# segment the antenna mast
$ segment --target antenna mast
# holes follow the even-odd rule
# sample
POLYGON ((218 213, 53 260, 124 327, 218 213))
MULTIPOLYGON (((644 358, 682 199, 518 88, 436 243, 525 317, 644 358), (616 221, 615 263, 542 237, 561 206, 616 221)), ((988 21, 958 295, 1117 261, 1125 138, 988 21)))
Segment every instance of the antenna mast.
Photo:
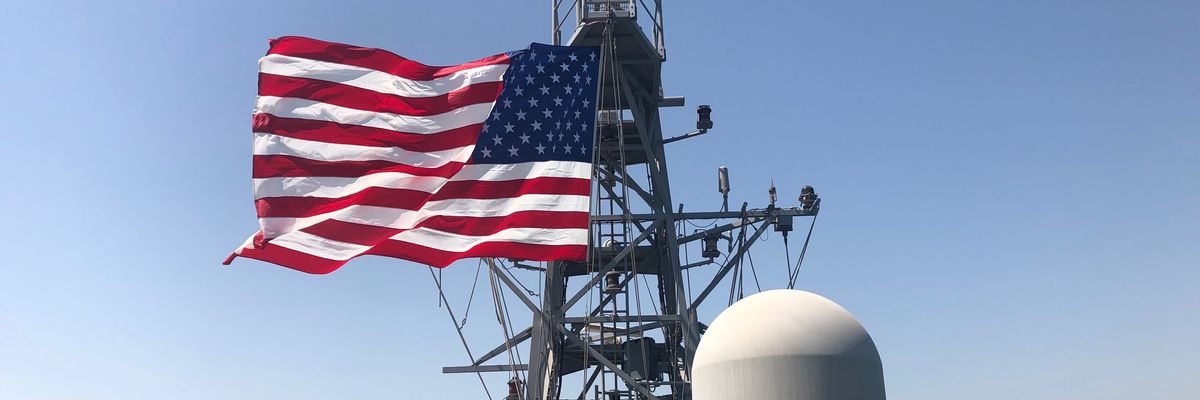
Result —
MULTIPOLYGON (((593 399, 598 400, 638 399, 691 400, 690 370, 695 350, 706 326, 696 321, 696 309, 731 272, 736 282, 746 250, 773 224, 776 231, 791 231, 792 216, 816 216, 820 206, 815 191, 802 207, 778 208, 773 201, 764 209, 748 209, 744 203, 739 211, 689 212, 673 209, 664 144, 695 137, 712 128, 709 105, 699 106, 696 131, 664 140, 659 117, 659 107, 682 107, 684 98, 663 96, 660 71, 666 54, 661 0, 552 0, 552 43, 602 48, 593 181, 590 258, 585 262, 555 262, 547 264, 541 301, 532 300, 501 264, 508 262, 521 269, 538 269, 515 260, 485 259, 497 277, 533 314, 532 325, 467 366, 443 368, 447 374, 526 370, 528 380, 511 400, 593 399), (529 344, 528 365, 483 365, 486 361, 527 340, 529 344), (715 276, 696 294, 682 278, 684 270, 700 267, 716 268, 715 276), (680 262, 682 244, 702 242, 702 260, 684 265, 680 262), (726 220, 693 232, 681 232, 680 222, 691 220, 726 220), (722 261, 718 241, 728 241, 727 253, 722 261), (565 26, 574 30, 564 44, 561 33, 565 26)), ((719 192, 728 194, 728 171, 721 167, 719 192)))

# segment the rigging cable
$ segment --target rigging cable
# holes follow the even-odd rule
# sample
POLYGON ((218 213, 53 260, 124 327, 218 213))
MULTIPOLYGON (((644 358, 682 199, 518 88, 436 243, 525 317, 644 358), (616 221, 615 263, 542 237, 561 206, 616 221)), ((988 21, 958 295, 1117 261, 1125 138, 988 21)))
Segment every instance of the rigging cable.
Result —
MULTIPOLYGON (((489 268, 489 285, 492 292, 495 314, 502 331, 503 342, 508 359, 510 370, 510 379, 517 376, 517 372, 515 366, 515 359, 510 341, 511 337, 509 333, 508 327, 502 308, 502 293, 498 283, 496 275, 498 272, 496 268, 489 268)), ((489 260, 489 266, 495 266, 495 260, 489 260)))
MULTIPOLYGON (((505 315, 507 319, 510 323, 508 325, 508 338, 510 339, 515 337, 516 335, 511 323, 512 319, 511 315, 507 306, 507 297, 502 295, 501 300, 505 315)), ((517 364, 524 364, 520 348, 518 347, 514 347, 514 351, 516 355, 517 364)), ((528 377, 520 371, 517 371, 518 377, 523 381, 528 377)), ((510 272, 512 279, 519 282, 516 278, 516 276, 510 272)))
MULTIPOLYGON (((727 307, 732 305, 737 291, 740 262, 740 256, 731 260, 732 264, 732 278, 728 300, 727 307)), ((737 241, 738 253, 742 253, 742 249, 746 245, 745 240, 745 230, 743 225, 743 229, 737 241)))
MULTIPOLYGON (((476 272, 475 276, 465 311, 464 310, 464 315, 459 325, 465 327, 468 319, 470 310, 473 303, 473 299, 475 294, 479 276, 480 271, 483 267, 482 263, 484 262, 480 259, 476 272)), ((439 270, 439 278, 441 274, 441 270, 439 270)), ((440 307, 440 301, 439 304, 440 307)))
MULTIPOLYGON (((612 24, 609 20, 604 29, 603 34, 605 46, 601 46, 601 60, 598 74, 597 89, 597 120, 594 128, 593 143, 593 177, 596 176, 601 164, 597 161, 602 158, 608 161, 608 156, 600 151, 602 143, 602 130, 599 126, 605 122, 600 111, 605 102, 605 91, 602 84, 605 76, 605 59, 612 56, 607 44, 611 37, 612 24)), ((592 341, 591 331, 592 323, 592 316, 590 311, 584 315, 581 329, 585 340, 585 346, 590 346, 592 341)), ((603 206, 599 194, 603 181, 594 178, 596 196, 592 196, 593 211, 598 213, 603 212, 603 206)), ((592 221, 589 226, 595 232, 590 232, 596 244, 605 245, 604 241, 600 240, 604 237, 604 230, 600 222, 592 221)), ((593 266, 600 265, 602 259, 599 251, 592 251, 593 246, 588 246, 587 260, 593 266)), ((584 350, 582 359, 585 370, 590 366, 590 353, 584 350)), ((593 296, 588 295, 586 299, 586 309, 593 310, 593 296)), ((583 399, 588 388, 584 387, 578 398, 583 399)), ((595 373, 602 375, 603 367, 598 365, 595 373)), ((597 282, 596 287, 597 291, 601 292, 601 282, 597 282)), ((605 166, 610 166, 611 162, 605 162, 605 166)), ((602 339, 604 329, 600 330, 602 339)), ((601 385, 603 386, 603 377, 601 377, 601 385)), ((618 121, 618 129, 620 129, 620 121, 618 121)), ((590 266, 584 270, 590 270, 590 266)), ((610 213, 612 208, 610 203, 610 213)), ((612 230, 610 225, 610 235, 612 230)))
MULTIPOLYGON (((692 304, 693 297, 690 275, 690 268, 683 270, 686 277, 687 288, 685 293, 687 297, 688 305, 692 304)), ((687 242, 683 242, 684 252, 684 259, 685 265, 690 265, 690 256, 687 242)), ((682 226, 680 222, 677 222, 675 234, 679 237, 681 237, 680 232, 682 226)))
MULTIPOLYGON (((454 314, 448 301, 445 296, 442 284, 433 270, 433 266, 428 266, 431 277, 433 279, 438 290, 440 301, 445 303, 447 312, 466 351, 473 365, 476 361, 462 332, 462 327, 457 324, 457 319, 454 314)), ((482 376, 481 372, 477 370, 476 374, 489 400, 493 399, 482 376)))
POLYGON ((708 223, 709 224, 701 225, 693 222, 687 219, 683 219, 685 220, 680 220, 685 222, 689 225, 696 229, 701 230, 707 229, 713 227, 719 221, 715 219, 708 223))
MULTIPOLYGON (((642 282, 643 287, 646 291, 648 293, 648 297, 654 310, 659 314, 663 314, 662 308, 658 306, 657 302, 654 299, 653 293, 650 289, 649 284, 647 280, 643 279, 642 282)), ((637 288, 634 289, 637 290, 637 288)))
POLYGON ((790 282, 791 278, 793 275, 793 270, 792 265, 790 259, 790 249, 788 239, 788 237, 785 233, 783 240, 785 247, 785 263, 787 270, 788 281, 790 282))
POLYGON ((789 278, 788 289, 793 289, 799 274, 801 266, 806 254, 816 220, 816 216, 814 216, 800 254, 794 270, 794 274, 789 278))
MULTIPOLYGON (((616 60, 616 43, 612 36, 613 20, 610 13, 606 29, 606 42, 608 42, 610 70, 612 74, 614 95, 613 99, 617 116, 618 151, 621 165, 622 202, 628 199, 628 182, 629 178, 627 166, 625 137, 624 133, 623 108, 621 104, 621 98, 622 84, 616 60)), ((635 246, 629 242, 628 233, 628 226, 629 210, 624 208, 621 226, 625 246, 635 246)), ((618 322, 616 321, 617 307, 616 293, 614 293, 612 301, 614 321, 612 325, 614 341, 617 335, 618 322)), ((611 391, 615 392, 619 390, 619 383, 617 379, 613 379, 611 391)), ((628 254, 628 260, 636 260, 636 246, 628 254)), ((604 332, 603 327, 600 331, 600 344, 604 345, 604 332)), ((625 295, 625 307, 628 311, 628 296, 625 295)), ((604 375, 602 372, 602 388, 607 389, 603 384, 604 375)), ((624 282, 628 288, 628 281, 624 282)), ((631 277, 626 276, 626 281, 631 277)), ((610 201, 610 211, 612 206, 610 201)), ((634 285, 634 290, 638 289, 634 285)), ((630 266, 636 268, 636 265, 630 266)))
MULTIPOLYGON (((735 290, 738 288, 739 282, 738 284, 741 268, 742 258, 745 253, 744 248, 749 245, 752 245, 753 243, 748 244, 746 236, 748 221, 743 215, 743 223, 740 228, 737 241, 738 245, 738 257, 729 262, 735 262, 733 269, 733 282, 731 282, 730 293, 728 303, 731 307, 734 301, 735 290)), ((742 282, 741 284, 744 284, 744 276, 742 282)), ((765 226, 759 229, 766 229, 765 226)), ((743 204, 743 210, 746 208, 743 204)))
POLYGON ((760 292, 762 291, 753 261, 751 253, 747 252, 746 255, 748 259, 750 266, 751 271, 753 276, 757 291, 760 292))
MULTIPOLYGON (((514 282, 524 290, 529 296, 536 297, 540 297, 540 294, 535 292, 527 287, 520 281, 515 279, 515 274, 514 276, 514 282)), ((510 271, 512 267, 505 266, 503 263, 498 264, 505 270, 510 271)))

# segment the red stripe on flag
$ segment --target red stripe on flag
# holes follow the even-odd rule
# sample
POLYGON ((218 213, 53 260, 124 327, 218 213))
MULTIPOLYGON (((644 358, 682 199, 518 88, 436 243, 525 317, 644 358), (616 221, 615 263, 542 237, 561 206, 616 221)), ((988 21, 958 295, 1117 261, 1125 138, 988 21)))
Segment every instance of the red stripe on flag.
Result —
MULTIPOLYGON (((585 245, 542 245, 506 242, 484 242, 464 252, 451 252, 405 242, 386 240, 362 255, 374 255, 397 258, 442 268, 461 258, 476 257, 498 257, 537 261, 554 261, 558 260, 583 261, 586 257, 587 249, 585 245)), ((341 261, 326 259, 268 243, 261 248, 241 249, 238 256, 260 260, 311 274, 326 274, 335 270, 346 264, 349 260, 341 261)))
POLYGON ((358 161, 322 161, 284 155, 254 155, 252 159, 253 178, 292 177, 359 177, 370 174, 384 172, 400 172, 412 175, 441 177, 448 178, 452 176, 463 168, 464 163, 458 162, 451 162, 439 167, 431 168, 424 168, 380 160, 358 161))
POLYGON ((507 55, 501 54, 454 66, 429 66, 400 56, 385 50, 328 42, 297 36, 286 36, 271 40, 268 54, 277 54, 337 63, 371 69, 415 80, 431 80, 471 68, 488 65, 505 64, 510 61, 507 55))
POLYGON ((252 121, 254 132, 267 133, 299 139, 339 144, 385 147, 399 147, 409 151, 426 152, 445 150, 475 144, 482 129, 482 124, 475 124, 432 134, 405 133, 386 129, 314 120, 280 117, 264 113, 254 114, 252 121))
POLYGON ((401 229, 341 221, 329 219, 301 229, 301 231, 328 239, 348 243, 372 246, 393 236, 405 230, 401 229))
POLYGON ((494 102, 503 86, 501 82, 486 82, 474 84, 439 96, 425 97, 407 97, 383 93, 348 85, 326 81, 259 73, 259 95, 307 99, 360 110, 416 116, 432 116, 445 113, 469 105, 494 102))
POLYGON ((255 200, 258 218, 272 218, 276 217, 295 218, 307 217, 339 210, 351 206, 358 205, 394 208, 408 210, 416 210, 429 199, 430 193, 406 189, 399 189, 376 187, 371 187, 347 196, 336 198, 306 197, 274 197, 255 200))
POLYGON ((392 240, 388 240, 369 250, 366 254, 385 256, 404 259, 441 268, 446 266, 458 259, 472 257, 489 257, 510 258, 535 261, 550 261, 561 260, 582 261, 586 258, 587 250, 587 245, 542 245, 508 242, 485 242, 463 252, 453 252, 436 249, 411 243, 392 240))
POLYGON ((538 178, 520 179, 504 181, 456 181, 448 182, 432 197, 431 201, 459 198, 482 199, 491 199, 510 198, 528 194, 539 194, 572 195, 586 196, 590 194, 591 187, 589 179, 553 177, 540 177, 538 178))
MULTIPOLYGON (((588 212, 521 211, 506 216, 484 217, 435 216, 418 223, 414 228, 427 228, 449 233, 471 236, 486 236, 511 228, 530 228, 569 229, 587 225, 589 217, 588 212)), ((406 230, 333 220, 326 220, 300 230, 304 232, 332 240, 349 243, 372 246, 406 230)))
POLYGON ((471 199, 493 199, 514 198, 529 194, 545 194, 586 196, 590 194, 590 181, 585 179, 544 177, 520 180, 500 181, 462 181, 448 182, 435 194, 413 190, 378 187, 369 187, 349 195, 335 198, 321 197, 270 197, 259 199, 255 202, 259 218, 283 217, 288 218, 301 218, 327 213, 355 205, 377 206, 409 210, 417 210, 428 201, 449 200, 458 198, 471 199))

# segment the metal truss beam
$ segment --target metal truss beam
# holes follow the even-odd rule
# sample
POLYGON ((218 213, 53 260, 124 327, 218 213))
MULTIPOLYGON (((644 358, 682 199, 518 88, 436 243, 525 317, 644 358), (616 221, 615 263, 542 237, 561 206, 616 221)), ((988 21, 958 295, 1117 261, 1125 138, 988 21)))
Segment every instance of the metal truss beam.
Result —
POLYGON ((541 318, 543 322, 550 325, 568 341, 582 348, 599 363, 621 378, 628 387, 637 391, 650 400, 657 400, 656 396, 634 378, 626 373, 618 366, 589 345, 585 343, 535 304, 505 272, 495 264, 494 260, 488 259, 487 263, 501 280, 533 313, 541 318))
POLYGON ((596 271, 592 277, 571 299, 564 303, 562 310, 570 310, 574 305, 586 295, 591 292, 593 286, 597 285, 606 272, 610 271, 640 243, 651 235, 658 227, 662 226, 662 221, 655 221, 644 231, 636 237, 627 245, 603 267, 596 271))
POLYGON ((740 245, 738 250, 726 263, 718 272, 709 284, 705 288, 692 302, 689 310, 693 315, 697 308, 719 283, 723 280, 725 276, 730 270, 738 265, 745 253, 750 247, 767 229, 770 221, 763 221, 752 235, 740 245))
POLYGON ((461 373, 493 372, 528 371, 528 364, 517 364, 513 365, 490 365, 468 366, 444 367, 442 369, 443 374, 461 373))
POLYGON ((523 342, 531 337, 532 327, 530 327, 523 330, 482 356, 474 361, 472 365, 478 366, 494 357, 523 342))
MULTIPOLYGON (((748 210, 744 213, 739 211, 693 212, 673 213, 674 220, 700 220, 746 218, 763 218, 781 216, 817 216, 818 209, 780 208, 770 211, 764 209, 748 210)), ((663 219, 663 214, 657 213, 643 214, 617 215, 597 215, 590 217, 594 221, 619 221, 623 220, 640 221, 649 221, 663 219)))

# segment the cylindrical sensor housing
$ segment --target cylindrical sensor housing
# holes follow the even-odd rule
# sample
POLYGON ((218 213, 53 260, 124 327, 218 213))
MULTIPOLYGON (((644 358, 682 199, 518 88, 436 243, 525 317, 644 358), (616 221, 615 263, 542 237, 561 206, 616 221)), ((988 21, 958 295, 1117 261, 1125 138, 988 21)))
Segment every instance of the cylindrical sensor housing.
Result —
POLYGON ((718 170, 718 188, 720 193, 725 194, 729 193, 730 189, 730 184, 728 170, 727 166, 720 166, 718 170))

